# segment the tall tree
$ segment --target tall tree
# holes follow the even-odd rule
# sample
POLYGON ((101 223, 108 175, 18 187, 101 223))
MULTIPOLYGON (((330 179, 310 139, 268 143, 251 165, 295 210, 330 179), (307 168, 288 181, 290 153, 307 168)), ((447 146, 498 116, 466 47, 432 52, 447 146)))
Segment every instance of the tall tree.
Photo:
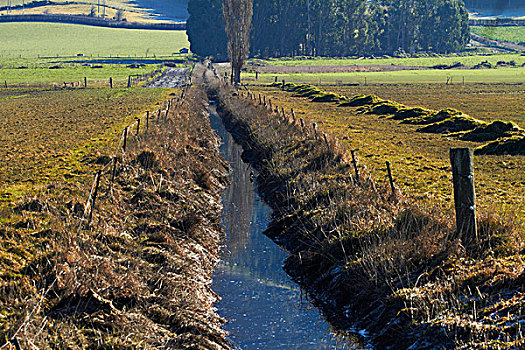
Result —
POLYGON ((232 83, 240 83, 241 70, 249 54, 250 40, 250 34, 253 10, 253 0, 224 0, 223 11, 224 16, 226 33, 228 38, 228 53, 232 68, 232 83))

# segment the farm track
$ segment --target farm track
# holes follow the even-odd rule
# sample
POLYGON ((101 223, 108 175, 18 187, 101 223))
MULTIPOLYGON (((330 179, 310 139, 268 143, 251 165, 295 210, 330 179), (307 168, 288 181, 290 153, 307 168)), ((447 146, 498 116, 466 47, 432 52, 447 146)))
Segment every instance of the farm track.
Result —
POLYGON ((167 68, 162 74, 161 76, 145 84, 144 87, 153 88, 175 88, 184 86, 189 72, 189 68, 167 68))

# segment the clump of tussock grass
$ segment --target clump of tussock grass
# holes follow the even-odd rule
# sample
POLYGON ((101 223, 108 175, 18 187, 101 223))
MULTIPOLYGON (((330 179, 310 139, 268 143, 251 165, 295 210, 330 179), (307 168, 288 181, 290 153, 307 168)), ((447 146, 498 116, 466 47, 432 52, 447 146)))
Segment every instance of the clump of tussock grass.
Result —
POLYGON ((473 130, 485 124, 485 123, 481 121, 465 115, 455 115, 451 117, 434 123, 433 123, 421 128, 417 129, 418 132, 429 133, 450 133, 466 131, 473 130))
POLYGON ((344 102, 339 105, 341 107, 358 107, 362 106, 371 105, 384 101, 382 99, 375 95, 359 95, 355 96, 349 100, 344 102))
POLYGON ((401 108, 390 118, 396 120, 414 119, 418 119, 422 118, 427 117, 435 112, 431 110, 420 107, 415 107, 411 108, 401 108))
POLYGON ((476 149, 475 150, 475 154, 480 155, 525 155, 525 136, 520 136, 519 135, 501 139, 489 143, 476 149))
MULTIPOLYGON (((246 157, 260 172, 258 180, 260 190, 274 209, 274 219, 266 233, 283 245, 292 253, 285 263, 285 269, 331 308, 349 311, 358 326, 369 330, 374 341, 381 347, 410 348, 431 347, 460 348, 465 344, 487 345, 502 338, 512 339, 505 347, 511 349, 513 343, 524 341, 518 330, 520 322, 513 322, 510 328, 503 326, 505 305, 511 305, 512 320, 524 320, 517 306, 521 302, 519 285, 525 272, 522 265, 523 229, 511 219, 480 216, 478 241, 461 240, 455 231, 453 211, 445 212, 428 201, 420 202, 411 199, 398 192, 393 194, 373 181, 368 170, 359 165, 360 179, 356 178, 345 154, 302 132, 296 125, 279 121, 263 109, 248 101, 233 97, 217 87, 214 92, 220 102, 223 119, 247 152, 246 157), (512 302, 501 301, 502 291, 512 296, 512 302), (493 283, 491 276, 504 283, 493 283)), ((436 112, 425 110, 405 110, 407 118, 418 118, 422 125, 437 123, 451 119, 456 123, 465 115, 452 109, 436 112)), ((358 99, 374 100, 369 95, 358 99)))
POLYGON ((488 124, 484 124, 469 132, 462 135, 460 139, 467 141, 473 141, 480 142, 496 140, 500 138, 506 137, 510 137, 514 133, 522 131, 517 124, 512 122, 508 122, 497 120, 488 124))

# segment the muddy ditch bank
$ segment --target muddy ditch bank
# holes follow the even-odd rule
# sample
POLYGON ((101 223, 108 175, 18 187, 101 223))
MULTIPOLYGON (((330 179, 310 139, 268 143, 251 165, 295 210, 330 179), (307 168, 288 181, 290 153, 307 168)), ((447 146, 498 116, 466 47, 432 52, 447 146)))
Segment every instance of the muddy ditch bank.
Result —
POLYGON ((271 111, 257 100, 247 97, 246 91, 237 92, 230 87, 211 83, 208 96, 217 102, 217 108, 227 128, 244 149, 243 158, 258 171, 258 190, 273 210, 273 220, 265 233, 292 253, 284 265, 287 272, 311 294, 325 311, 332 323, 342 329, 363 330, 377 349, 483 349, 495 346, 511 349, 524 342, 520 327, 525 274, 517 244, 510 252, 497 256, 494 237, 512 235, 494 222, 481 224, 480 245, 462 246, 448 217, 431 208, 424 208, 410 202, 399 193, 394 195, 374 182, 364 167, 357 165, 360 175, 356 176, 352 164, 333 140, 324 138, 310 126, 303 127, 289 115, 283 119, 281 112, 271 111), (502 320, 514 320, 503 326, 502 320), (508 269, 494 268, 507 265, 508 269))
MULTIPOLYGON (((28 235, 25 242, 35 247, 27 261, 9 275, 3 274, 1 280, 2 294, 0 298, 2 334, 0 344, 8 342, 7 348, 33 348, 36 343, 40 349, 62 348, 78 349, 230 349, 223 326, 224 320, 215 313, 213 306, 218 297, 210 288, 212 275, 219 260, 223 234, 220 223, 222 211, 221 196, 228 182, 229 168, 219 153, 219 139, 211 128, 206 109, 208 101, 202 89, 188 88, 182 105, 176 99, 167 113, 156 114, 150 119, 147 132, 129 132, 126 151, 119 154, 114 183, 110 186, 111 175, 103 177, 100 183, 92 224, 79 230, 79 222, 89 187, 76 183, 52 183, 43 192, 15 206, 25 224, 2 225, 2 250, 7 239, 19 240, 28 235)), ((93 155, 93 164, 104 164, 112 153, 93 155)), ((165 100, 159 107, 165 111, 167 104, 165 100)))

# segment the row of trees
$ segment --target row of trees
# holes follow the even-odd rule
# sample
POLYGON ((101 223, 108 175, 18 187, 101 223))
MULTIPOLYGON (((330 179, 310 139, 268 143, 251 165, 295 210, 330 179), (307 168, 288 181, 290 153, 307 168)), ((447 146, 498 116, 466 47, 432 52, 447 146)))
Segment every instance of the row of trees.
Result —
MULTIPOLYGON (((298 55, 342 56, 355 55, 390 54, 402 50, 407 52, 428 51, 443 53, 461 50, 470 40, 467 11, 462 0, 261 0, 253 0, 253 24, 251 32, 251 55, 264 57, 298 55)), ((212 56, 219 60, 227 58, 227 40, 223 12, 224 0, 190 0, 188 7, 190 15, 187 26, 192 51, 202 56, 212 56)))

